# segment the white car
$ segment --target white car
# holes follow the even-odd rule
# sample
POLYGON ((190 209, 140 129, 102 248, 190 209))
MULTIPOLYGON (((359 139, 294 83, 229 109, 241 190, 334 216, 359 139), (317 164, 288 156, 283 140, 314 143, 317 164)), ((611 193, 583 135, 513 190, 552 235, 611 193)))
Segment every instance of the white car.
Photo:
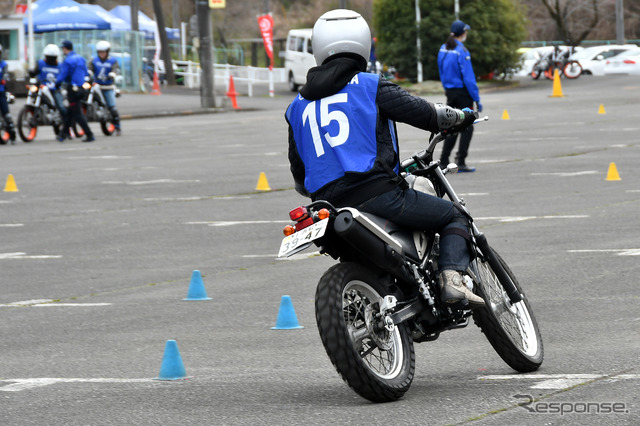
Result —
POLYGON ((289 31, 286 44, 286 49, 284 53, 285 71, 289 85, 290 90, 297 91, 300 86, 305 84, 308 70, 317 65, 313 54, 311 37, 312 35, 312 28, 307 29, 294 29, 289 31))
POLYGON ((628 50, 607 60, 604 67, 604 74, 640 74, 640 48, 628 50))
POLYGON ((633 44, 627 44, 623 45, 608 45, 589 47, 582 50, 572 55, 571 59, 578 61, 582 67, 583 71, 583 74, 588 74, 600 76, 604 74, 604 68, 606 60, 619 54, 627 50, 634 49, 639 47, 633 44))

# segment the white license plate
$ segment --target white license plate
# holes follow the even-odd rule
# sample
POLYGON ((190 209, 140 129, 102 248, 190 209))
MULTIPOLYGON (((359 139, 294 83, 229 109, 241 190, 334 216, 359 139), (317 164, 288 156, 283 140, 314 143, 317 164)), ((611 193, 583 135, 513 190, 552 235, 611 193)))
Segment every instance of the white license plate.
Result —
POLYGON ((311 225, 304 229, 284 238, 282 241, 278 256, 279 257, 287 257, 306 248, 315 240, 323 236, 326 230, 329 219, 325 219, 311 225))

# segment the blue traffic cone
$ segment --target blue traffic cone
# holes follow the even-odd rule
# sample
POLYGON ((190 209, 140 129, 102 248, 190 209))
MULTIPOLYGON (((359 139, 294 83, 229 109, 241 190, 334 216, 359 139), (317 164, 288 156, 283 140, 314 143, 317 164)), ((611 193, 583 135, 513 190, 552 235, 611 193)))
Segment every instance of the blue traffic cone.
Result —
POLYGON ((272 327, 272 329, 279 330, 296 329, 300 329, 305 327, 299 325, 297 317, 294 310, 290 296, 285 295, 282 296, 278 315, 275 327, 272 327))
POLYGON ((186 378, 186 372, 177 344, 175 340, 167 340, 160 370, 159 377, 155 378, 157 380, 178 380, 186 378))
POLYGON ((205 290, 201 274, 199 270, 194 270, 192 274, 190 285, 188 291, 187 297, 183 300, 189 301, 198 300, 211 300, 211 298, 207 296, 206 290, 205 290))

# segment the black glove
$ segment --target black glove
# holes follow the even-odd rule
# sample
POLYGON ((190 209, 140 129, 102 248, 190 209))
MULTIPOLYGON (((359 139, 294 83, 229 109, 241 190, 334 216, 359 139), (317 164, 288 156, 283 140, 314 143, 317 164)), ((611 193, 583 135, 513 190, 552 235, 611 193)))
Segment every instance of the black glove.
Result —
POLYGON ((464 119, 460 122, 456 123, 456 125, 450 128, 442 131, 445 134, 449 134, 458 133, 462 131, 468 127, 473 124, 473 122, 479 117, 478 113, 468 108, 465 108, 460 111, 464 114, 464 119))

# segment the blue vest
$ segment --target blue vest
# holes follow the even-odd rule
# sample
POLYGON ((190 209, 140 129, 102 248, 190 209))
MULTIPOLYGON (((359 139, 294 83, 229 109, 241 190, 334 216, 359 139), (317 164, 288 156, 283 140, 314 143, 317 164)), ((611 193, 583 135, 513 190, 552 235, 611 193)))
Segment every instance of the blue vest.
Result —
POLYGON ((94 73, 94 77, 96 82, 101 85, 110 85, 114 84, 114 80, 109 78, 108 74, 113 71, 114 65, 116 63, 116 59, 112 57, 108 57, 104 62, 97 56, 92 59, 92 64, 94 73))
MULTIPOLYGON (((371 73, 359 73, 342 89, 336 94, 312 102, 298 95, 288 109, 286 114, 294 135, 298 152, 305 166, 305 188, 312 194, 324 186, 342 177, 348 172, 363 173, 372 169, 377 157, 376 125, 378 117, 376 99, 379 76, 371 73)), ((397 143, 393 146, 397 153, 397 143)))
POLYGON ((39 59, 38 64, 39 73, 38 77, 41 83, 44 84, 52 91, 56 90, 56 82, 57 78, 60 73, 60 65, 48 65, 44 59, 39 59))

